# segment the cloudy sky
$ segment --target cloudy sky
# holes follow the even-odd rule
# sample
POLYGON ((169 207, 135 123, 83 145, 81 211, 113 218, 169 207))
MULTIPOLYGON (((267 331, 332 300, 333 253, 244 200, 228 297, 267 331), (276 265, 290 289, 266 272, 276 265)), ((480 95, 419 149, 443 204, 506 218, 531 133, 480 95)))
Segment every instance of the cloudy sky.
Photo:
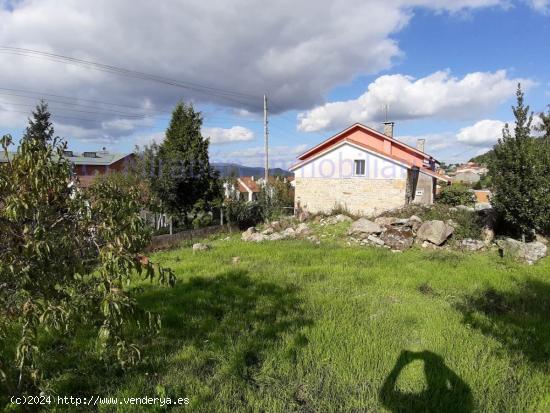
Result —
POLYGON ((58 134, 66 138, 74 151, 106 149, 113 151, 131 151, 135 145, 162 140, 173 106, 181 99, 194 104, 204 115, 203 135, 211 137, 211 156, 214 160, 252 165, 262 164, 262 95, 268 93, 273 166, 288 167, 297 154, 357 121, 379 128, 387 105, 389 119, 396 122, 395 135, 409 144, 426 137, 426 150, 445 162, 463 161, 490 148, 500 135, 503 123, 510 120, 516 85, 521 82, 532 110, 543 111, 550 102, 550 0, 322 0, 312 1, 281 0, 274 2, 235 0, 231 2, 176 0, 158 2, 131 0, 0 0, 0 132, 20 137, 32 106, 41 98, 48 100, 58 134))

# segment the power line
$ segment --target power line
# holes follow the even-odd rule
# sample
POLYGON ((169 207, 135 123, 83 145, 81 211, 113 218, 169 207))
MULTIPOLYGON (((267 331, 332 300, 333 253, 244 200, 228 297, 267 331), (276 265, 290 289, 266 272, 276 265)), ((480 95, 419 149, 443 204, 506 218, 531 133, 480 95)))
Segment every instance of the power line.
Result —
MULTIPOLYGON (((67 102, 57 101, 60 103, 73 104, 74 100, 77 102, 79 101, 111 106, 121 107, 130 109, 147 111, 161 113, 165 113, 159 110, 152 109, 109 102, 98 100, 86 99, 78 97, 73 97, 55 94, 48 93, 39 91, 33 91, 29 90, 8 88, 0 87, 0 90, 3 90, 15 92, 38 95, 40 98, 45 96, 63 99, 73 101, 73 102, 67 102)), ((35 99, 37 97, 29 96, 23 94, 0 92, 0 94, 10 96, 22 97, 31 99, 35 99)), ((54 99, 48 98, 48 101, 55 101, 54 99)), ((81 106, 85 106, 80 104, 79 104, 81 106)))
POLYGON ((117 74, 138 79, 153 81, 164 84, 188 89, 203 93, 214 95, 220 97, 230 97, 254 99, 260 99, 263 97, 254 95, 202 84, 187 81, 183 81, 148 73, 133 70, 82 59, 75 58, 58 54, 23 48, 4 46, 0 46, 0 52, 29 57, 34 57, 56 62, 66 63, 104 72, 117 74))

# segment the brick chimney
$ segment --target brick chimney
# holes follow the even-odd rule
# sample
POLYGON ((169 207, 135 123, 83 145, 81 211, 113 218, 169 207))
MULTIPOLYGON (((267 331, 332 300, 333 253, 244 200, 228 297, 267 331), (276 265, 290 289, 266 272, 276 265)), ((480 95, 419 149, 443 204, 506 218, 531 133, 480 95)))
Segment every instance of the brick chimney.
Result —
POLYGON ((383 130, 384 135, 389 136, 387 137, 393 138, 393 136, 394 122, 385 122, 383 123, 384 127, 384 132, 383 130))
POLYGON ((426 140, 422 138, 418 139, 417 140, 416 149, 417 149, 422 152, 425 152, 425 144, 426 140))

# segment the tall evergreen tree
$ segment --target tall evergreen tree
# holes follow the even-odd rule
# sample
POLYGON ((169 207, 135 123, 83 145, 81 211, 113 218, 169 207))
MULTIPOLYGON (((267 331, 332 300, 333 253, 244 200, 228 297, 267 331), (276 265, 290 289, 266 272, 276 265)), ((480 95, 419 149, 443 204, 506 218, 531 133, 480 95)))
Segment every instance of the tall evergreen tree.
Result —
POLYGON ((151 187, 163 204, 164 210, 185 219, 186 214, 192 211, 209 209, 221 197, 221 189, 218 174, 210 165, 208 152, 209 140, 201 135, 202 119, 201 113, 194 110, 193 106, 180 102, 173 111, 171 122, 166 132, 166 137, 163 143, 159 145, 153 145, 145 149, 144 154, 148 158, 146 170, 152 172, 151 181, 151 187))
POLYGON ((535 129, 543 134, 542 137, 543 139, 550 140, 550 105, 548 105, 548 113, 541 112, 539 115, 540 119, 541 119, 541 123, 535 127, 535 129))
POLYGON ((24 140, 36 140, 44 145, 51 142, 54 138, 54 129, 50 119, 51 115, 48 109, 48 105, 45 101, 41 100, 32 113, 32 117, 29 120, 29 124, 26 129, 26 131, 22 138, 24 140))
POLYGON ((545 154, 540 147, 540 141, 531 136, 532 113, 529 112, 529 106, 524 105, 524 95, 521 89, 521 85, 518 85, 517 94, 517 105, 512 108, 516 121, 513 135, 507 123, 503 131, 503 136, 494 147, 494 156, 490 162, 490 174, 493 182, 494 196, 492 202, 497 213, 509 224, 521 234, 523 239, 532 235, 534 231, 543 229, 550 216, 550 188, 548 184, 548 166, 544 163, 545 154))

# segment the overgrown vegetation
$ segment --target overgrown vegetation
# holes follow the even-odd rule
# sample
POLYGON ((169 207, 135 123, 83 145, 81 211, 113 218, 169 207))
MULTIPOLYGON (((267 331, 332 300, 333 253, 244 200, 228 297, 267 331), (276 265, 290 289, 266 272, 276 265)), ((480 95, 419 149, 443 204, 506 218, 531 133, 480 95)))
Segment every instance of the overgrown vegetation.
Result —
POLYGON ((243 200, 233 199, 227 199, 224 204, 224 209, 226 212, 229 223, 237 225, 240 229, 245 229, 256 225, 264 221, 264 211, 259 202, 248 202, 243 200))
POLYGON ((151 313, 142 311, 126 287, 137 275, 166 284, 174 284, 174 273, 140 257, 138 253, 149 242, 149 234, 139 216, 139 189, 118 184, 115 180, 101 180, 85 193, 78 189, 70 162, 64 157, 65 143, 55 136, 46 103, 41 103, 37 108, 16 152, 12 157, 7 151, 14 145, 11 136, 4 136, 0 141, 8 162, 0 167, 0 339, 0 394, 23 395, 48 391, 51 377, 51 350, 44 343, 73 337, 77 329, 95 333, 94 346, 97 358, 109 364, 116 360, 123 367, 133 364, 141 357, 139 347, 127 337, 129 332, 141 328, 150 333, 158 330, 158 319, 151 313))
POLYGON ((467 186, 461 184, 455 183, 455 184, 446 186, 442 188, 439 194, 437 195, 436 202, 447 205, 452 206, 465 205, 469 206, 473 206, 474 202, 474 195, 467 186))

